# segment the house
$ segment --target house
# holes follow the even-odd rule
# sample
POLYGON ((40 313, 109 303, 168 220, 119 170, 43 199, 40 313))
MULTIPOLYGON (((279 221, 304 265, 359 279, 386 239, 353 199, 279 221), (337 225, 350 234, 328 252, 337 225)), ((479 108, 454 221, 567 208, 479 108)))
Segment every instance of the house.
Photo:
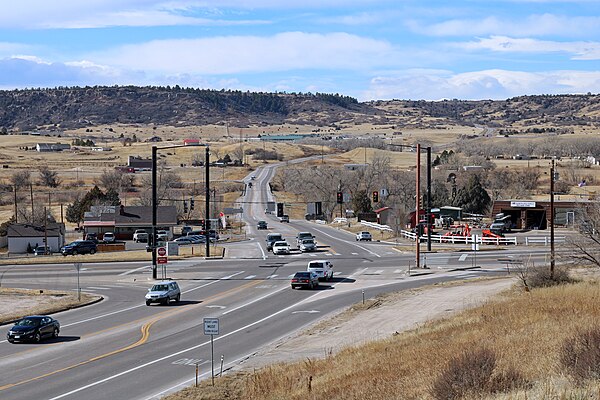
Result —
POLYGON ((65 225, 62 223, 47 223, 45 232, 44 225, 34 224, 13 224, 9 225, 7 230, 8 248, 8 253, 27 253, 28 246, 32 249, 38 246, 44 245, 46 240, 51 252, 58 252, 65 243, 65 225))
POLYGON ((135 172, 136 171, 151 171, 152 169, 152 159, 148 158, 148 159, 137 156, 130 156, 129 155, 128 160, 127 168, 133 168, 135 172))
POLYGON ((184 139, 183 142, 184 146, 199 146, 200 144, 200 140, 198 139, 186 138, 188 139, 184 139))
POLYGON ((374 210, 374 211, 377 215, 377 223, 383 225, 388 225, 390 221, 388 221, 391 211, 390 207, 384 207, 374 210))
MULTIPOLYGON (((152 206, 122 206, 92 206, 89 212, 85 212, 83 225, 85 229, 86 233, 95 233, 101 236, 106 232, 114 232, 117 239, 124 240, 132 239, 135 231, 141 229, 151 232, 152 226, 152 206)), ((172 231, 177 224, 177 211, 175 206, 159 206, 157 212, 157 229, 172 231)))
POLYGON ((65 150, 70 150, 71 148, 72 147, 68 144, 56 143, 40 143, 36 144, 36 151, 41 152, 57 152, 65 150))

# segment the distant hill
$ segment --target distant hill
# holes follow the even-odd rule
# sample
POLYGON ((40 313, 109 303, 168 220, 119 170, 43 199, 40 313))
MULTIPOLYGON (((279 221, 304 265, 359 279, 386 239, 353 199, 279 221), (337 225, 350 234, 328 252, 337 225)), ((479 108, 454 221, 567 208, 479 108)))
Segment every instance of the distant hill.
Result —
POLYGON ((446 124, 459 125, 483 125, 491 127, 522 128, 529 126, 550 126, 559 127, 579 125, 600 127, 600 95, 557 95, 525 96, 499 101, 469 101, 449 100, 432 102, 399 100, 366 102, 362 103, 351 97, 334 94, 263 93, 171 87, 150 87, 115 86, 101 87, 35 89, 0 91, 0 129, 4 132, 40 129, 61 130, 115 123, 129 123, 183 126, 228 123, 233 126, 272 125, 287 123, 321 126, 355 123, 391 124, 399 127, 426 127, 446 124))

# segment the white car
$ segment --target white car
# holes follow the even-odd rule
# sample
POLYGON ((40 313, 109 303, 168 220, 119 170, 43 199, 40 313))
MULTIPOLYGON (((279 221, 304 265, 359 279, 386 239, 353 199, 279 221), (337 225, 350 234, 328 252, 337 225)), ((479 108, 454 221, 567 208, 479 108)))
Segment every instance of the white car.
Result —
POLYGON ((315 273, 318 276, 319 280, 323 280, 327 281, 333 279, 333 264, 328 260, 317 260, 308 262, 307 271, 315 273))
POLYGON ((157 240, 157 241, 161 241, 165 242, 169 240, 170 238, 169 231, 165 230, 157 230, 156 234, 157 240))
POLYGON ((363 231, 356 234, 356 241, 372 241, 372 236, 370 232, 367 231, 363 231))
POLYGON ((285 241, 277 241, 273 244, 272 248, 273 254, 277 255, 282 254, 290 254, 291 249, 290 248, 289 244, 285 241))
POLYGON ((116 238, 113 232, 107 232, 103 234, 103 241, 106 243, 114 243, 116 240, 116 238))
POLYGON ((134 242, 138 243, 140 242, 144 242, 144 243, 148 241, 148 233, 144 230, 139 229, 141 230, 135 230, 133 237, 134 242))

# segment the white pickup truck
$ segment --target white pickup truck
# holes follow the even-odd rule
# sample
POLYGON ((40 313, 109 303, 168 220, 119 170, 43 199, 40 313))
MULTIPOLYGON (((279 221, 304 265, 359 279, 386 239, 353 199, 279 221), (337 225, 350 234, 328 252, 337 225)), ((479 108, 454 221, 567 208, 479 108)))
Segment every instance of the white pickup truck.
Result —
POLYGON ((144 230, 139 229, 134 232, 133 239, 135 243, 140 243, 140 242, 144 243, 148 241, 148 233, 144 230))

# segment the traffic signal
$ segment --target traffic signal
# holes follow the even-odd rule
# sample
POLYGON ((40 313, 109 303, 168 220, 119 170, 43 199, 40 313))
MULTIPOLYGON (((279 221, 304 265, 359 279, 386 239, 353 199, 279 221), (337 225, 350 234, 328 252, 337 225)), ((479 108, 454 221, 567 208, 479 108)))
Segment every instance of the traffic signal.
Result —
POLYGON ((379 202, 379 192, 377 191, 373 191, 372 194, 372 199, 373 203, 375 203, 379 202))
POLYGON ((282 217, 284 214, 284 203, 277 203, 277 217, 282 217))
POLYGON ((340 190, 338 193, 337 191, 337 204, 343 204, 343 194, 340 190))
POLYGON ((188 208, 187 201, 186 202, 184 199, 183 204, 184 213, 187 213, 188 212, 188 208))
POLYGON ((194 210, 194 199, 192 198, 190 198, 190 210, 194 210))

